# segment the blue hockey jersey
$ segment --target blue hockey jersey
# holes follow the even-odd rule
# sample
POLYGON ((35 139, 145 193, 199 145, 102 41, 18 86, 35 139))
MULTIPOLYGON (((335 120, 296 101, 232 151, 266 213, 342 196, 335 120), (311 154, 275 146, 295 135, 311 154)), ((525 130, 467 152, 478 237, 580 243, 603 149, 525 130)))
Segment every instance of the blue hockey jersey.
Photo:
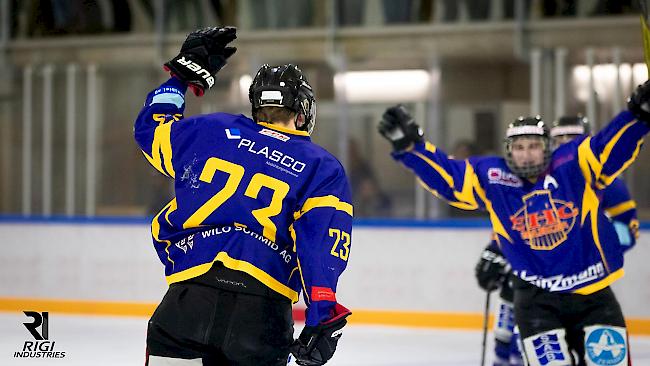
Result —
POLYGON ((620 244, 625 253, 634 246, 639 236, 639 223, 636 208, 636 202, 632 199, 625 183, 622 179, 618 178, 603 190, 598 193, 601 198, 602 206, 605 212, 612 222, 618 234, 620 244))
POLYGON ((336 301, 335 295, 338 279, 346 267, 351 247, 352 208, 350 191, 344 170, 339 161, 325 150, 312 142, 307 132, 290 130, 270 124, 258 123, 244 116, 221 113, 183 117, 186 86, 174 77, 148 95, 144 106, 135 122, 135 138, 146 158, 159 172, 174 179, 175 196, 153 219, 151 226, 154 246, 165 269, 166 280, 169 284, 198 276, 208 271, 214 261, 219 261, 229 268, 246 272, 277 292, 296 302, 302 289, 307 306, 306 321, 309 326, 328 319, 336 301))
POLYGON ((623 256, 616 232, 605 215, 597 192, 610 185, 619 174, 633 162, 641 148, 643 136, 649 131, 648 125, 634 119, 632 114, 626 111, 620 114, 598 134, 564 144, 553 153, 549 169, 534 183, 516 176, 501 157, 475 157, 464 161, 451 159, 429 142, 417 144, 408 152, 392 154, 394 158, 415 172, 426 189, 455 207, 469 210, 484 209, 488 211, 499 246, 510 263, 515 274, 525 281, 552 292, 570 292, 589 294, 604 288, 623 276, 623 256))

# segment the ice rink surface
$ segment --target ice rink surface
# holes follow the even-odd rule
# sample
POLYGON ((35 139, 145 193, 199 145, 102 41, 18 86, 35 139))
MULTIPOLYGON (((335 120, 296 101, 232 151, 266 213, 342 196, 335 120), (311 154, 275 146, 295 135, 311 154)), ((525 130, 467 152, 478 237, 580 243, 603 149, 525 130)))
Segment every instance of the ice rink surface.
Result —
MULTIPOLYGON (((54 351, 64 351, 66 356, 61 359, 35 359, 13 358, 14 352, 21 350, 25 341, 34 340, 22 323, 29 322, 29 318, 20 313, 0 313, 0 366, 43 365, 143 365, 147 319, 132 317, 108 317, 74 316, 49 313, 49 340, 55 342, 54 351)), ((328 365, 335 366, 477 366, 480 362, 482 332, 476 331, 425 329, 355 325, 349 325, 345 330, 334 358, 328 365)), ((644 336, 630 337, 634 366, 650 366, 650 337, 644 336)), ((296 333, 301 328, 297 324, 296 333)))

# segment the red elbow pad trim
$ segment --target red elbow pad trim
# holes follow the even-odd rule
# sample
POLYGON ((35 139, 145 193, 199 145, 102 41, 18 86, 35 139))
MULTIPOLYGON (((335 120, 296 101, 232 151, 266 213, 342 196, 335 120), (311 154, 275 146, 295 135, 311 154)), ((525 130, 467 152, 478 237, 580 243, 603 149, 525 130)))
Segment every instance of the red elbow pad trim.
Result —
POLYGON ((312 301, 329 301, 336 302, 335 294, 331 288, 313 286, 312 288, 311 295, 310 297, 312 301))

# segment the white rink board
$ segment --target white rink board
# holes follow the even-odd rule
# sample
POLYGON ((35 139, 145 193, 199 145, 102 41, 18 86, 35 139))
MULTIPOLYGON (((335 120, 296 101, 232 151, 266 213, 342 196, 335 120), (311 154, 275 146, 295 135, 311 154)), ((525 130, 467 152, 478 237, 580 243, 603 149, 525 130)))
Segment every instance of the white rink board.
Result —
MULTIPOLYGON (((0 236, 3 244, 0 253, 0 297, 142 302, 158 303, 166 288, 161 265, 151 243, 149 226, 142 224, 85 224, 26 222, 22 223, 0 223, 0 236)), ((341 278, 337 296, 340 302, 353 309, 402 310, 441 312, 482 312, 486 294, 477 287, 473 274, 474 266, 489 237, 489 229, 461 228, 399 228, 362 226, 354 228, 352 250, 348 268, 341 278)), ((645 230, 638 245, 626 258, 626 276, 614 286, 626 316, 650 318, 650 267, 645 262, 650 256, 650 232, 645 230)))

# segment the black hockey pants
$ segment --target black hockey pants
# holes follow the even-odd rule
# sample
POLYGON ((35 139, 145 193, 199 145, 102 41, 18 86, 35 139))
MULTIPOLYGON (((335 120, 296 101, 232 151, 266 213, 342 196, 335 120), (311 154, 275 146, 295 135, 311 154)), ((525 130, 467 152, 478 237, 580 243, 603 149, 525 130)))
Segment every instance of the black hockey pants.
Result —
POLYGON ((578 359, 578 365, 584 365, 585 348, 584 341, 584 326, 600 324, 625 327, 625 321, 619 304, 611 288, 607 287, 590 295, 583 295, 571 293, 553 293, 529 284, 516 277, 513 280, 515 321, 519 328, 522 340, 552 329, 562 328, 566 330, 566 340, 569 348, 577 353, 578 359))
POLYGON ((165 364, 174 364, 173 359, 193 360, 192 365, 285 366, 289 355, 289 347, 293 340, 293 324, 290 299, 276 293, 252 277, 242 272, 227 269, 217 261, 208 273, 193 279, 177 283, 171 285, 149 322, 147 336, 147 365, 154 365, 162 359, 167 360, 165 364))

